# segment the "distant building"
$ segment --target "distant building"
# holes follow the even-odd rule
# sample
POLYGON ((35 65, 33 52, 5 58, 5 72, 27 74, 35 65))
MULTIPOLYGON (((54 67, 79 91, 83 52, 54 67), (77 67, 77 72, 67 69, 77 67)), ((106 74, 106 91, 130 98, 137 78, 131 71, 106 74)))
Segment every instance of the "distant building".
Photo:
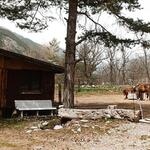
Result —
POLYGON ((54 94, 55 74, 60 74, 64 72, 64 68, 60 66, 47 62, 36 59, 22 55, 2 49, 0 49, 0 116, 10 116, 13 111, 15 108, 14 104, 14 100, 20 100, 18 99, 26 100, 26 99, 30 100, 34 99, 35 100, 40 100, 49 99, 53 101, 54 99, 54 94))

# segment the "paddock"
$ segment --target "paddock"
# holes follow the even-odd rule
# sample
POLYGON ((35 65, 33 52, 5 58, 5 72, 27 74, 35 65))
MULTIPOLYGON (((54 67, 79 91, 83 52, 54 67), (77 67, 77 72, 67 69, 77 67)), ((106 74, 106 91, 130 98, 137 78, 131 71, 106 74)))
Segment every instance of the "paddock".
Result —
POLYGON ((76 108, 90 108, 92 109, 96 108, 101 109, 107 108, 108 105, 117 105, 117 108, 124 109, 131 109, 136 110, 140 109, 139 104, 141 104, 143 110, 144 116, 145 117, 149 117, 150 119, 150 101, 148 100, 141 101, 139 100, 132 100, 124 99, 124 95, 118 94, 119 95, 113 94, 105 95, 89 95, 75 96, 75 104, 76 108))

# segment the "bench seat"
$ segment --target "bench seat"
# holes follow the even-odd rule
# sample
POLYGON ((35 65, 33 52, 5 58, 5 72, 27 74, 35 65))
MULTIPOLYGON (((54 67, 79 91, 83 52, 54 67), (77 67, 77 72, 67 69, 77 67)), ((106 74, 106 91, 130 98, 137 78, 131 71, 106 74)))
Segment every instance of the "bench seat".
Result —
POLYGON ((50 114, 53 115, 55 110, 58 108, 52 106, 52 101, 50 100, 15 100, 15 106, 16 110, 22 111, 21 112, 21 117, 23 117, 23 111, 30 111, 34 110, 32 111, 37 111, 37 115, 38 117, 39 113, 38 111, 45 110, 49 110, 53 113, 50 114))
POLYGON ((52 107, 54 108, 19 108, 17 109, 16 107, 16 109, 21 111, 22 110, 26 111, 31 110, 56 110, 56 108, 52 107))

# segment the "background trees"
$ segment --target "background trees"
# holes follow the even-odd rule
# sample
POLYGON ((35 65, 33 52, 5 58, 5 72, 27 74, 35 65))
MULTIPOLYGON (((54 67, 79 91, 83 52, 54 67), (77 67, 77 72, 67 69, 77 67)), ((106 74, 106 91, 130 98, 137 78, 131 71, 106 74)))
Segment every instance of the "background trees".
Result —
MULTIPOLYGON (((86 0, 57 0, 53 1, 37 0, 31 1, 33 0, 16 0, 4 1, 4 0, 0 2, 0 13, 1 17, 5 17, 11 20, 16 21, 18 26, 21 28, 26 28, 35 31, 41 30, 46 28, 48 24, 47 23, 48 20, 52 20, 54 18, 48 12, 53 6, 63 9, 67 14, 68 12, 67 25, 66 50, 65 53, 65 67, 64 90, 64 107, 74 107, 74 81, 76 60, 75 55, 76 57, 76 46, 84 41, 88 40, 92 41, 93 40, 97 43, 104 45, 106 47, 113 49, 119 45, 123 45, 124 47, 128 47, 135 44, 139 44, 145 42, 141 37, 146 33, 150 32, 150 23, 144 23, 142 19, 134 19, 126 16, 123 12, 125 10, 131 12, 140 9, 139 0, 127 0, 129 1, 121 0, 92 0, 94 1, 86 0), (113 32, 111 32, 110 26, 104 26, 99 18, 99 14, 104 13, 104 12, 111 16, 113 16, 116 22, 121 26, 132 34, 137 34, 140 38, 133 36, 133 38, 128 38, 126 36, 120 37, 113 32), (82 33, 76 39, 76 27, 78 27, 79 19, 79 15, 81 19, 81 17, 85 17, 86 22, 92 26, 90 28, 83 23, 82 27, 82 33)), ((114 61, 115 60, 111 61, 110 73, 115 73, 112 70, 114 66, 114 61)), ((111 82, 114 82, 114 79, 111 79, 111 82)))
POLYGON ((86 79, 82 79, 83 83, 85 82, 87 84, 92 85, 93 82, 92 79, 94 73, 97 69, 97 68, 102 62, 102 61, 106 59, 104 53, 105 49, 101 46, 98 44, 93 43, 95 42, 83 42, 85 43, 81 44, 77 50, 77 58, 78 58, 80 62, 79 65, 77 64, 78 71, 78 75, 80 70, 80 74, 82 74, 85 78, 86 79))

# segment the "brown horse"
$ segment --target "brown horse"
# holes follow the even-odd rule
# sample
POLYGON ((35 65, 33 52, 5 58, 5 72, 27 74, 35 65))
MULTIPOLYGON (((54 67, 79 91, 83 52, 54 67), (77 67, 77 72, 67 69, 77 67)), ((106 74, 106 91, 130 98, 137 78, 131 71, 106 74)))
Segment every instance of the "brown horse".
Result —
POLYGON ((138 98, 141 100, 145 99, 144 98, 144 92, 147 96, 148 99, 148 96, 150 101, 150 84, 147 84, 141 83, 137 85, 136 86, 135 88, 138 93, 138 98))
POLYGON ((129 88, 125 88, 123 91, 124 96, 125 94, 125 99, 127 99, 128 98, 128 94, 131 93, 135 93, 136 91, 134 87, 127 87, 129 88))

